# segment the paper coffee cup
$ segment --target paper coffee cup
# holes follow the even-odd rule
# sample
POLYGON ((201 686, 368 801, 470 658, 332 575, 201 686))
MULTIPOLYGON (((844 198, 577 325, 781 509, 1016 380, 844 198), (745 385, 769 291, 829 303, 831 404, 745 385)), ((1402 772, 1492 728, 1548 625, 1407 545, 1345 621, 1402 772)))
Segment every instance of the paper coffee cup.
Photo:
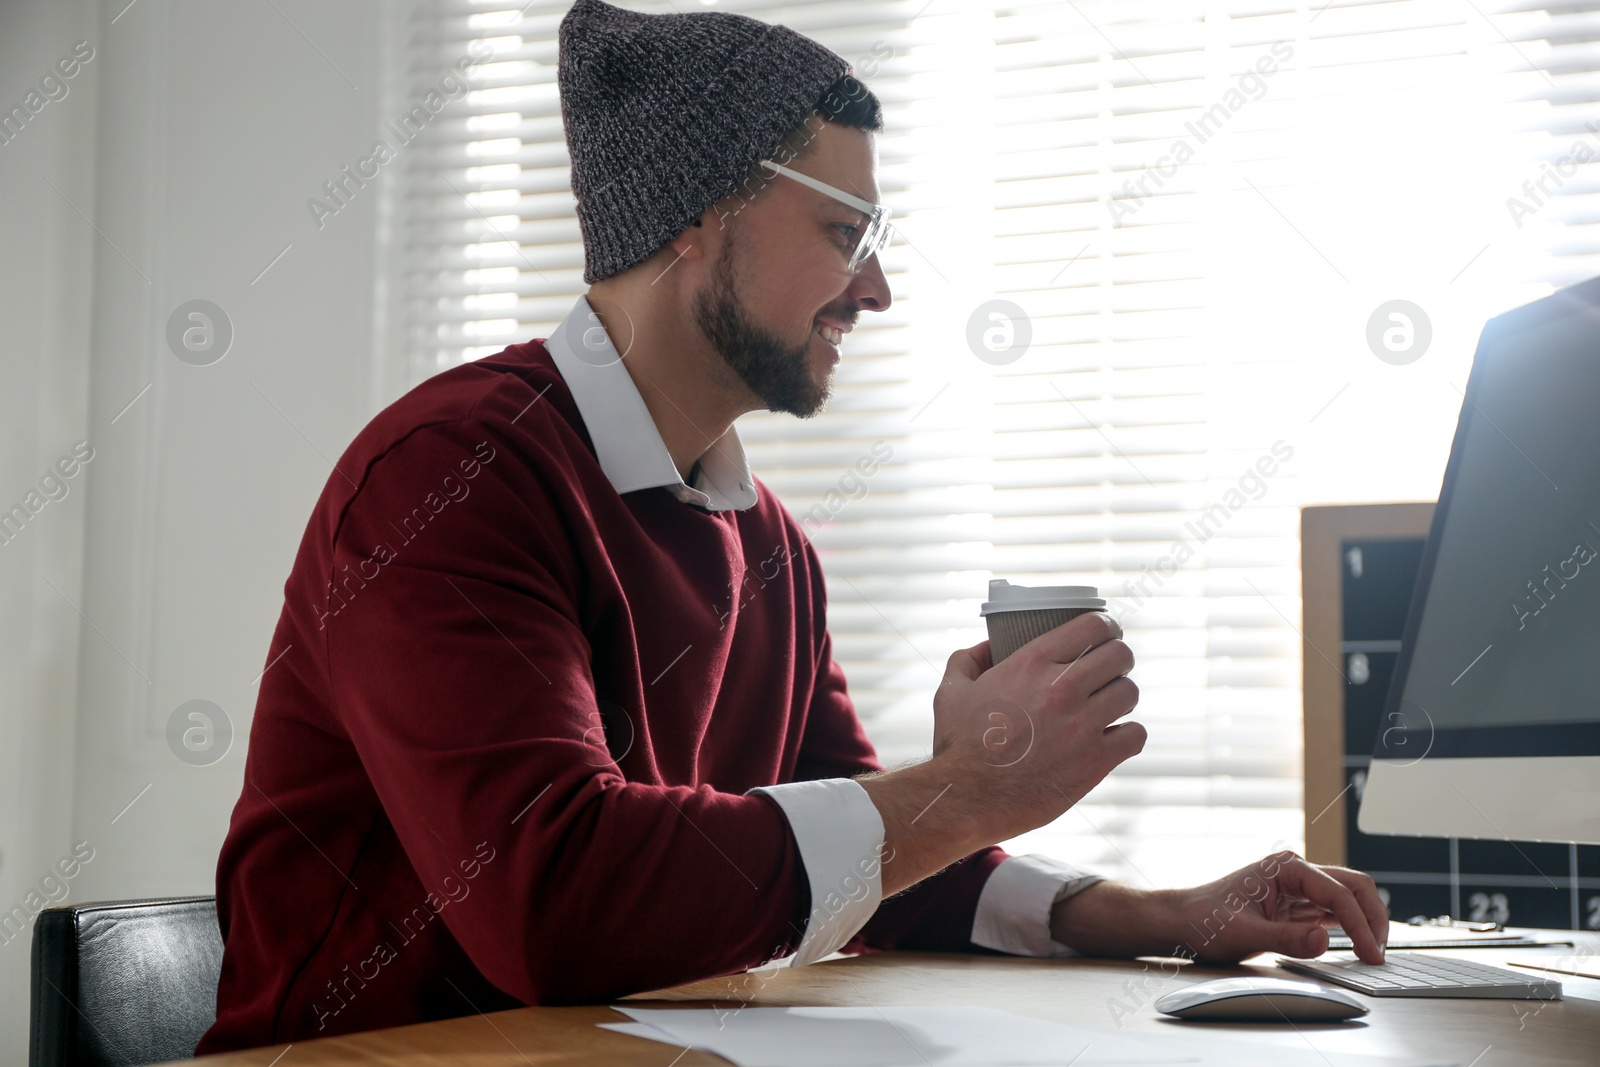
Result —
POLYGON ((1091 586, 1054 586, 1034 587, 1015 585, 1004 579, 996 579, 989 582, 989 599, 981 606, 980 615, 986 619, 990 641, 992 663, 997 664, 1029 641, 1082 614, 1106 609, 1106 601, 1098 595, 1098 588, 1091 586))

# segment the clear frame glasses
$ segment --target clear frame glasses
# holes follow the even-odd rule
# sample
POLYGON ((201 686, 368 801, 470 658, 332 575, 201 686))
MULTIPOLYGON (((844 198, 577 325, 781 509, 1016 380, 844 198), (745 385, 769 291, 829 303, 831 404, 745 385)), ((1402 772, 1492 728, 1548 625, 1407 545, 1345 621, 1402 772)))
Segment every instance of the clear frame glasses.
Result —
POLYGON ((761 165, 803 184, 867 215, 869 219, 858 238, 857 244, 848 262, 850 272, 859 272, 863 264, 886 244, 890 231, 889 219, 891 211, 888 206, 870 202, 770 160, 762 160, 761 165))

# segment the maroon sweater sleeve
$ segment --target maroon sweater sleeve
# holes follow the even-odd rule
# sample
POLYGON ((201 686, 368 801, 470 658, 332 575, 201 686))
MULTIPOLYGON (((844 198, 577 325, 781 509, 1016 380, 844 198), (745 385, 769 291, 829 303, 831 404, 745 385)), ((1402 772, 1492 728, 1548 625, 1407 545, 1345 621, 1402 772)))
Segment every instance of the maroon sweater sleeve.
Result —
POLYGON ((440 885, 480 840, 504 845, 465 898, 441 912, 450 932, 488 981, 526 1004, 591 1002, 750 968, 794 948, 809 901, 798 852, 780 809, 764 798, 699 787, 654 785, 625 780, 608 752, 580 610, 583 578, 553 487, 562 467, 555 457, 528 456, 489 426, 471 419, 422 426, 375 461, 342 516, 334 543, 333 572, 364 562, 370 581, 323 631, 331 690, 347 733, 407 856, 424 885, 440 885), (448 527, 425 531, 372 571, 371 546, 396 540, 391 524, 424 504, 416 472, 449 469, 473 454, 485 462, 469 507, 460 505, 448 527))
MULTIPOLYGON (((978 850, 883 902, 868 923, 840 951, 849 952, 908 949, 988 954, 993 951, 970 941, 978 900, 991 872, 1010 855, 997 845, 978 850)), ((883 769, 856 713, 841 665, 834 659, 832 639, 825 625, 826 610, 817 612, 817 640, 820 644, 819 666, 795 779, 800 780, 853 776, 883 769)), ((826 596, 821 567, 814 546, 806 541, 805 554, 813 588, 814 603, 825 604, 826 596)))

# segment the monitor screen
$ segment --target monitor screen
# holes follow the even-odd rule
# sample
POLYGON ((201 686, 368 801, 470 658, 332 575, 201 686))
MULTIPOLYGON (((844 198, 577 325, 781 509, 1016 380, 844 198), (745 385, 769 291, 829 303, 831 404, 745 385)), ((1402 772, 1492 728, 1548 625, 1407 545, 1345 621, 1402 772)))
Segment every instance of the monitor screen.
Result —
POLYGON ((1424 560, 1417 595, 1421 606, 1395 688, 1374 754, 1396 757, 1403 741, 1414 755, 1431 740, 1430 756, 1563 755, 1600 753, 1600 551, 1600 309, 1574 298, 1546 315, 1491 323, 1480 344, 1435 525, 1438 537, 1424 560))

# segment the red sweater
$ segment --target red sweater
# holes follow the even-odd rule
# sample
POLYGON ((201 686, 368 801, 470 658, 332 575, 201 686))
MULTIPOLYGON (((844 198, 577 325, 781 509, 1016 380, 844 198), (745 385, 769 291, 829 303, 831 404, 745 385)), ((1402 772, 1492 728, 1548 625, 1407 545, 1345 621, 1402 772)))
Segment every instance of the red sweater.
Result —
MULTIPOLYGON (((378 414, 344 452, 317 502, 289 577, 254 715, 242 789, 219 858, 216 896, 225 949, 214 1024, 195 1050, 203 1054, 534 1004, 595 1002, 747 969, 794 951, 812 904, 799 850, 781 808, 748 788, 880 770, 832 655, 819 559, 799 525, 760 481, 755 507, 710 512, 655 488, 619 495, 606 478, 570 393, 543 344, 533 341, 435 376, 378 414)), ((1005 852, 989 847, 883 904, 846 950, 905 948, 986 952, 969 941, 979 894, 1005 852)))

